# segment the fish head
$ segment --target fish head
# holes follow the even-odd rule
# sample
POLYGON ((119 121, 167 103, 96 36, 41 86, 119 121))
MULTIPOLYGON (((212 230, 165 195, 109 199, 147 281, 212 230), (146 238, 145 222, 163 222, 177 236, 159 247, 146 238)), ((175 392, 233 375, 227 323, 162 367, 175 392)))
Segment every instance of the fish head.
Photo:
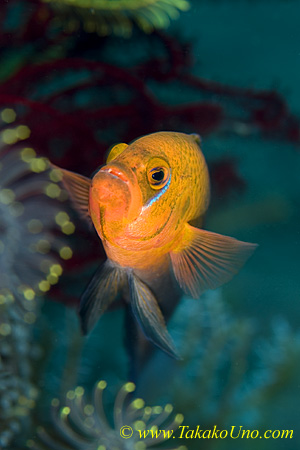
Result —
POLYGON ((129 245, 150 246, 160 246, 171 240, 175 233, 186 222, 204 214, 207 208, 209 200, 209 177, 204 157, 200 149, 198 138, 193 135, 171 132, 158 132, 140 138, 129 144, 118 144, 111 149, 107 159, 107 164, 98 171, 92 180, 90 192, 90 214, 100 236, 120 244, 129 245))

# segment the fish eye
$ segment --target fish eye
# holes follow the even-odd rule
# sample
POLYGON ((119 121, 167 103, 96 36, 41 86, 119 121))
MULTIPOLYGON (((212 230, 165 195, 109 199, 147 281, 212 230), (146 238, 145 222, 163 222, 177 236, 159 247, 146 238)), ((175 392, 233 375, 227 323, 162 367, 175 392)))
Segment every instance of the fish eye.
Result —
POLYGON ((154 161, 157 162, 164 163, 153 167, 153 163, 147 173, 148 182, 153 189, 162 189, 167 183, 169 179, 170 175, 170 170, 166 163, 162 160, 158 161, 154 161))
POLYGON ((163 169, 154 169, 151 174, 152 180, 154 180, 154 182, 159 182, 163 181, 165 174, 163 169))

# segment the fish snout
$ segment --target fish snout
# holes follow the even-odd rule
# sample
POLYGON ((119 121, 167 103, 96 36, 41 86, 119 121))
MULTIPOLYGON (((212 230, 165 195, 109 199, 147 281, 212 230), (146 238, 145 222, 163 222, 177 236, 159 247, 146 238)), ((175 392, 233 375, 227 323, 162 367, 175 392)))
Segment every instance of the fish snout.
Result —
POLYGON ((93 205, 104 206, 106 211, 105 215, 106 219, 114 221, 121 220, 124 225, 124 220, 129 223, 136 219, 142 208, 142 196, 140 188, 135 175, 131 168, 114 162, 113 164, 109 164, 101 168, 92 179, 90 194, 90 206, 93 210, 93 205))
POLYGON ((128 206, 130 202, 130 190, 128 184, 128 179, 123 172, 116 168, 105 166, 97 172, 92 181, 91 188, 92 196, 100 205, 107 206, 124 210, 128 209, 128 206))

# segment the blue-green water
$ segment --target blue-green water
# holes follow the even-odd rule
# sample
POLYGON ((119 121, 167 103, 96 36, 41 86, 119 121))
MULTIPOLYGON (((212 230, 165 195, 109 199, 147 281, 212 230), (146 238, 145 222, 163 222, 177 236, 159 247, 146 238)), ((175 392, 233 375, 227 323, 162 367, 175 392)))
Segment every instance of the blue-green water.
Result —
MULTIPOLYGON (((183 13, 161 34, 146 35, 136 28, 130 38, 110 34, 105 38, 76 29, 70 33, 65 27, 69 16, 57 11, 46 13, 39 2, 28 2, 27 13, 20 18, 19 9, 9 0, 3 9, 0 57, 2 69, 0 91, 2 130, 12 127, 7 110, 16 112, 18 124, 27 124, 31 131, 30 138, 1 133, 0 212, 0 448, 21 450, 26 448, 84 450, 160 448, 159 443, 141 438, 138 430, 144 426, 147 431, 157 422, 159 430, 172 429, 175 433, 161 448, 216 449, 294 449, 299 447, 299 369, 300 345, 299 322, 300 185, 299 181, 300 155, 299 139, 290 139, 286 125, 291 115, 299 131, 299 86, 300 62, 299 1, 192 0, 190 9, 183 13), (156 349, 135 381, 137 393, 131 393, 132 385, 118 392, 130 379, 130 361, 124 341, 126 327, 124 308, 107 311, 87 338, 82 336, 77 308, 83 290, 104 256, 99 239, 68 202, 60 182, 46 166, 39 171, 36 157, 45 156, 58 165, 89 176, 104 162, 104 152, 113 144, 166 128, 176 131, 202 133, 202 147, 212 177, 212 199, 205 220, 205 229, 260 245, 234 280, 215 291, 208 291, 198 300, 183 296, 167 326, 183 359, 177 362, 156 349), (256 104, 255 94, 263 92, 277 92, 286 107, 283 119, 267 133, 251 116, 256 104), (190 105, 194 102, 222 108, 222 119, 218 123, 198 109, 195 117, 178 112, 175 105, 190 105), (186 74, 235 89, 233 95, 218 92, 215 84, 211 89, 201 90, 186 83, 186 74), (111 429, 105 426, 99 398, 91 398, 93 387, 100 379, 108 382, 103 394, 104 407, 111 429), (222 437, 202 438, 186 431, 193 430, 224 430, 222 437), (179 67, 173 59, 160 66, 172 46, 166 39, 181 50, 179 67), (229 434, 233 427, 256 431, 251 437, 233 439, 229 434), (294 430, 287 438, 264 437, 265 430, 294 430), (121 425, 132 426, 133 436, 127 439, 120 437, 121 425), (58 257, 63 248, 72 249, 73 259, 58 257), (75 233, 65 233, 63 225, 75 223, 75 233), (40 11, 27 30, 27 21, 35 11, 40 11), (177 67, 175 75, 163 77, 171 67, 177 67), (69 219, 57 219, 57 213, 64 211, 69 219), (119 400, 127 388, 128 402, 119 400), (50 410, 61 400, 52 419, 50 410), (31 288, 40 293, 38 297, 31 298, 31 288), (150 412, 144 405, 159 406, 150 412), (33 147, 35 156, 23 150, 33 147), (147 403, 139 401, 128 407, 138 397, 147 403), (61 265, 63 274, 53 264, 61 265), (220 163, 221 175, 215 169, 220 163)), ((278 104, 270 102, 271 113, 276 113, 278 104)))

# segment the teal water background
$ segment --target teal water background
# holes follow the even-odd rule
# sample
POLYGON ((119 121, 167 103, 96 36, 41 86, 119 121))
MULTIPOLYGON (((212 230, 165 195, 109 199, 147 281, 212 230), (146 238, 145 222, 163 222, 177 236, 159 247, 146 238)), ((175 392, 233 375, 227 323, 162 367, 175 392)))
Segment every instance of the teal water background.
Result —
MULTIPOLYGON (((252 258, 232 281, 216 291, 206 293, 198 302, 184 296, 168 327, 183 357, 182 361, 176 362, 157 351, 137 384, 137 394, 149 405, 173 404, 175 412, 185 414, 184 424, 194 428, 198 425, 207 429, 215 426, 228 430, 233 426, 254 430, 293 430, 293 439, 195 440, 177 439, 169 444, 200 450, 254 449, 261 450, 294 450, 299 447, 300 353, 300 145, 278 136, 264 135, 251 123, 245 126, 243 114, 234 122, 229 112, 235 107, 229 100, 222 103, 228 123, 203 136, 203 152, 211 170, 215 161, 226 159, 233 160, 239 177, 244 181, 244 190, 233 189, 226 195, 212 189, 212 199, 205 223, 206 229, 259 244, 252 258)), ((165 32, 170 36, 192 45, 192 66, 186 69, 197 76, 224 85, 258 91, 277 91, 300 124, 300 33, 299 28, 300 4, 299 0, 192 0, 190 10, 181 14, 165 32)), ((124 328, 124 311, 117 310, 106 313, 89 337, 82 337, 76 308, 54 300, 50 292, 43 304, 28 345, 39 347, 38 356, 32 365, 31 382, 39 393, 29 427, 23 426, 17 438, 4 448, 23 450, 39 439, 37 429, 41 425, 59 435, 51 420, 50 405, 53 398, 60 398, 63 406, 66 393, 81 384, 89 395, 97 380, 104 379, 109 383, 104 405, 111 424, 114 410, 113 401, 120 386, 128 380, 129 362, 123 342, 124 328)), ((81 50, 79 33, 71 55, 97 59, 126 69, 129 62, 153 56, 148 45, 136 33, 130 38, 105 38, 105 44, 81 50)), ((62 278, 62 288, 76 303, 98 262, 85 266, 83 260, 70 275, 66 269, 62 278)), ((167 105, 192 101, 194 93, 175 82, 171 85, 153 80, 142 80, 167 105)), ((51 90, 55 90, 61 81, 54 81, 57 69, 53 69, 29 96, 38 101, 51 90)), ((37 42, 18 46, 28 66, 32 65, 31 57, 42 58, 37 42)), ((94 92, 86 94, 82 89, 76 100, 83 110, 94 92)), ((86 151, 81 151, 80 143, 75 159, 84 162, 89 159, 86 151)), ((81 75, 73 70, 63 82, 67 84, 81 75)), ((134 449, 134 443, 121 440, 118 448, 134 449)), ((85 236, 84 245, 92 252, 96 243, 85 236)), ((208 95, 208 102, 219 104, 220 97, 215 93, 208 95)), ((72 242, 81 252, 83 248, 75 233, 72 242)), ((71 211, 72 221, 80 228, 80 217, 71 211)), ((111 146, 111 130, 100 130, 100 137, 107 135, 111 146)), ((60 141, 53 154, 69 147, 60 141)), ((90 450, 104 450, 100 439, 90 450)), ((85 446, 69 444, 68 449, 86 450, 85 446)), ((9 48, 1 60, 4 68, 9 48)), ((108 94, 104 101, 116 100, 108 94)), ((54 449, 60 449, 58 437, 54 449)), ((62 102, 59 106, 64 111, 66 104, 62 102)), ((103 257, 99 245, 99 261, 103 257)), ((116 95, 123 99, 121 90, 116 95)), ((71 56, 66 49, 65 58, 71 56)))

